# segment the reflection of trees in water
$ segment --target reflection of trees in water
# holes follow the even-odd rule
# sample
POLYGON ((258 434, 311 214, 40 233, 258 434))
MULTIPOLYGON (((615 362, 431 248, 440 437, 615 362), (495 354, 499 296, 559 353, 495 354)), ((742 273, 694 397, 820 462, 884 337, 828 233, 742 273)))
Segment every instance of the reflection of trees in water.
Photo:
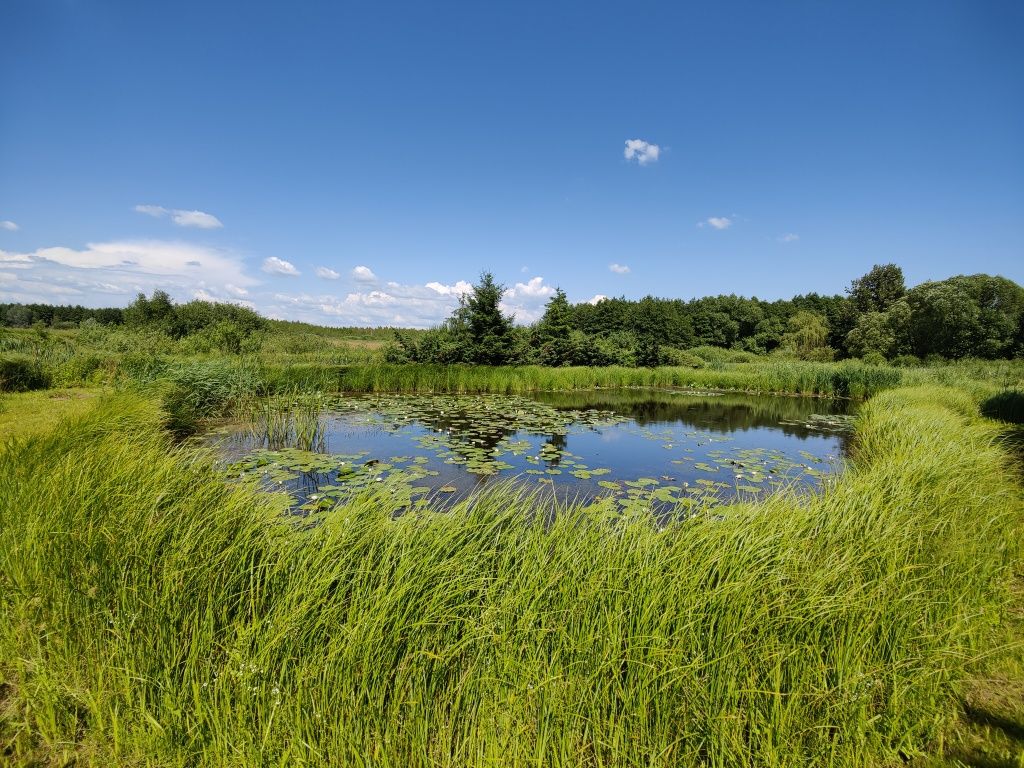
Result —
MULTIPOLYGON (((478 459, 482 456, 492 459, 495 450, 502 441, 525 429, 512 415, 504 424, 499 425, 493 418, 483 423, 475 419, 473 411, 447 411, 443 413, 439 410, 417 413, 416 420, 425 427, 443 435, 446 443, 453 452, 466 460, 478 459)), ((537 430, 531 427, 527 432, 546 436, 544 442, 556 450, 544 455, 544 463, 550 466, 559 466, 563 452, 567 450, 568 431, 559 429, 537 430)))
MULTIPOLYGON (((669 423, 680 423, 700 430, 724 433, 767 427, 780 430, 785 434, 802 438, 821 435, 823 431, 800 424, 784 422, 806 422, 813 414, 832 415, 851 413, 852 409, 849 401, 800 397, 733 395, 729 394, 706 396, 639 391, 589 392, 539 393, 536 399, 555 408, 580 410, 588 408, 608 409, 633 419, 641 426, 669 423)), ((845 451, 848 436, 840 434, 839 438, 845 451)))
POLYGON ((492 420, 483 425, 467 412, 443 412, 438 411, 417 414, 417 420, 424 426, 445 435, 446 441, 453 452, 466 459, 478 457, 481 451, 490 456, 499 444, 519 429, 511 418, 507 424, 500 426, 495 425, 492 420))
POLYGON ((548 436, 545 443, 555 449, 549 456, 545 456, 546 463, 552 467, 556 467, 560 464, 563 452, 567 450, 567 434, 553 433, 548 436))

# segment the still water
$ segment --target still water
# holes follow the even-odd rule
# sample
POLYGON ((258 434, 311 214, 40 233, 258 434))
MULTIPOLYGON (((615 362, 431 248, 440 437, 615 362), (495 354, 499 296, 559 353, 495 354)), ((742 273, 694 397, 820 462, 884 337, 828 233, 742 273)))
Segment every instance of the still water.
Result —
POLYGON ((328 401, 316 419, 315 432, 272 428, 258 421, 223 429, 215 438, 231 477, 257 476, 264 487, 289 492, 294 512, 301 514, 324 510, 354 494, 376 489, 397 514, 416 505, 449 503, 495 483, 515 483, 566 499, 612 498, 622 507, 651 503, 662 510, 691 508, 697 504, 760 496, 784 486, 812 492, 842 468, 848 442, 851 403, 832 400, 726 394, 696 394, 662 390, 599 390, 567 393, 538 393, 528 397, 435 395, 338 396, 328 401))

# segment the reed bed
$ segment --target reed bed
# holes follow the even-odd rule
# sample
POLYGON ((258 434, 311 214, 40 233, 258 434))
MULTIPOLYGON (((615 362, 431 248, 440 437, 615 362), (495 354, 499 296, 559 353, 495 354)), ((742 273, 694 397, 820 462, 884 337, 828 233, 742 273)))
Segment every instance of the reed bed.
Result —
POLYGON ((664 367, 659 368, 589 367, 554 368, 535 366, 499 367, 457 365, 443 366, 416 364, 372 364, 356 366, 293 366, 277 369, 267 368, 265 375, 273 387, 313 388, 326 391, 375 392, 417 392, 518 394, 530 391, 641 387, 670 387, 837 396, 862 398, 901 384, 902 371, 896 368, 866 365, 856 361, 836 363, 813 363, 766 360, 758 363, 722 364, 713 368, 664 367))
POLYGON ((215 766, 868 766, 911 756, 939 738, 953 713, 955 694, 1007 601, 1007 572, 1018 557, 1022 499, 993 424, 979 417, 976 399, 957 390, 929 387, 880 393, 860 410, 855 465, 816 498, 779 495, 663 526, 646 513, 622 517, 600 503, 584 507, 500 488, 442 513, 425 510, 392 520, 369 495, 332 510, 313 528, 288 524, 280 498, 222 482, 206 453, 170 442, 153 402, 124 393, 46 436, 14 441, 0 453, 0 720, 0 750, 11 764, 77 759, 80 764, 215 766))

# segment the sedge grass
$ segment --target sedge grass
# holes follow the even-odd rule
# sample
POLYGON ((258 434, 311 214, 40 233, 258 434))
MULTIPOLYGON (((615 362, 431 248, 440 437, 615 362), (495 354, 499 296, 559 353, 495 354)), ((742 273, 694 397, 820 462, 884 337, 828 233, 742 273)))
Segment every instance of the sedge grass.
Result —
POLYGON ((936 741, 953 715, 955 697, 1007 599, 1006 583, 1021 519, 1020 495, 993 425, 977 416, 977 402, 964 392, 932 387, 883 392, 860 410, 855 464, 816 498, 777 494, 761 502, 717 508, 720 515, 659 526, 649 514, 618 515, 600 503, 585 508, 499 488, 441 513, 425 510, 392 520, 370 494, 336 509, 304 531, 286 524, 279 498, 221 482, 205 453, 170 443, 153 403, 125 393, 52 433, 12 442, 0 454, 0 707, 0 749, 11 764, 74 758, 86 765, 523 766, 874 766, 920 752, 936 741))

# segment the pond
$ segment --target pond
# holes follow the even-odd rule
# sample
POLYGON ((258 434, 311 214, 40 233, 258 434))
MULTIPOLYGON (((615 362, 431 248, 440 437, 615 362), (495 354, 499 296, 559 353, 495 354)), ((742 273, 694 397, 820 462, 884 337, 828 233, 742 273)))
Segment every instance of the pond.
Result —
POLYGON ((849 438, 852 404, 840 400, 681 392, 669 390, 596 390, 538 393, 528 397, 489 395, 401 395, 280 398, 262 403, 244 423, 223 427, 213 437, 230 477, 256 476, 264 487, 290 492, 297 515, 322 511, 355 494, 375 489, 396 514, 423 505, 443 506, 496 483, 513 483, 570 500, 614 499, 621 508, 645 504, 665 515, 731 499, 758 497, 784 486, 813 492, 842 467, 849 438))

